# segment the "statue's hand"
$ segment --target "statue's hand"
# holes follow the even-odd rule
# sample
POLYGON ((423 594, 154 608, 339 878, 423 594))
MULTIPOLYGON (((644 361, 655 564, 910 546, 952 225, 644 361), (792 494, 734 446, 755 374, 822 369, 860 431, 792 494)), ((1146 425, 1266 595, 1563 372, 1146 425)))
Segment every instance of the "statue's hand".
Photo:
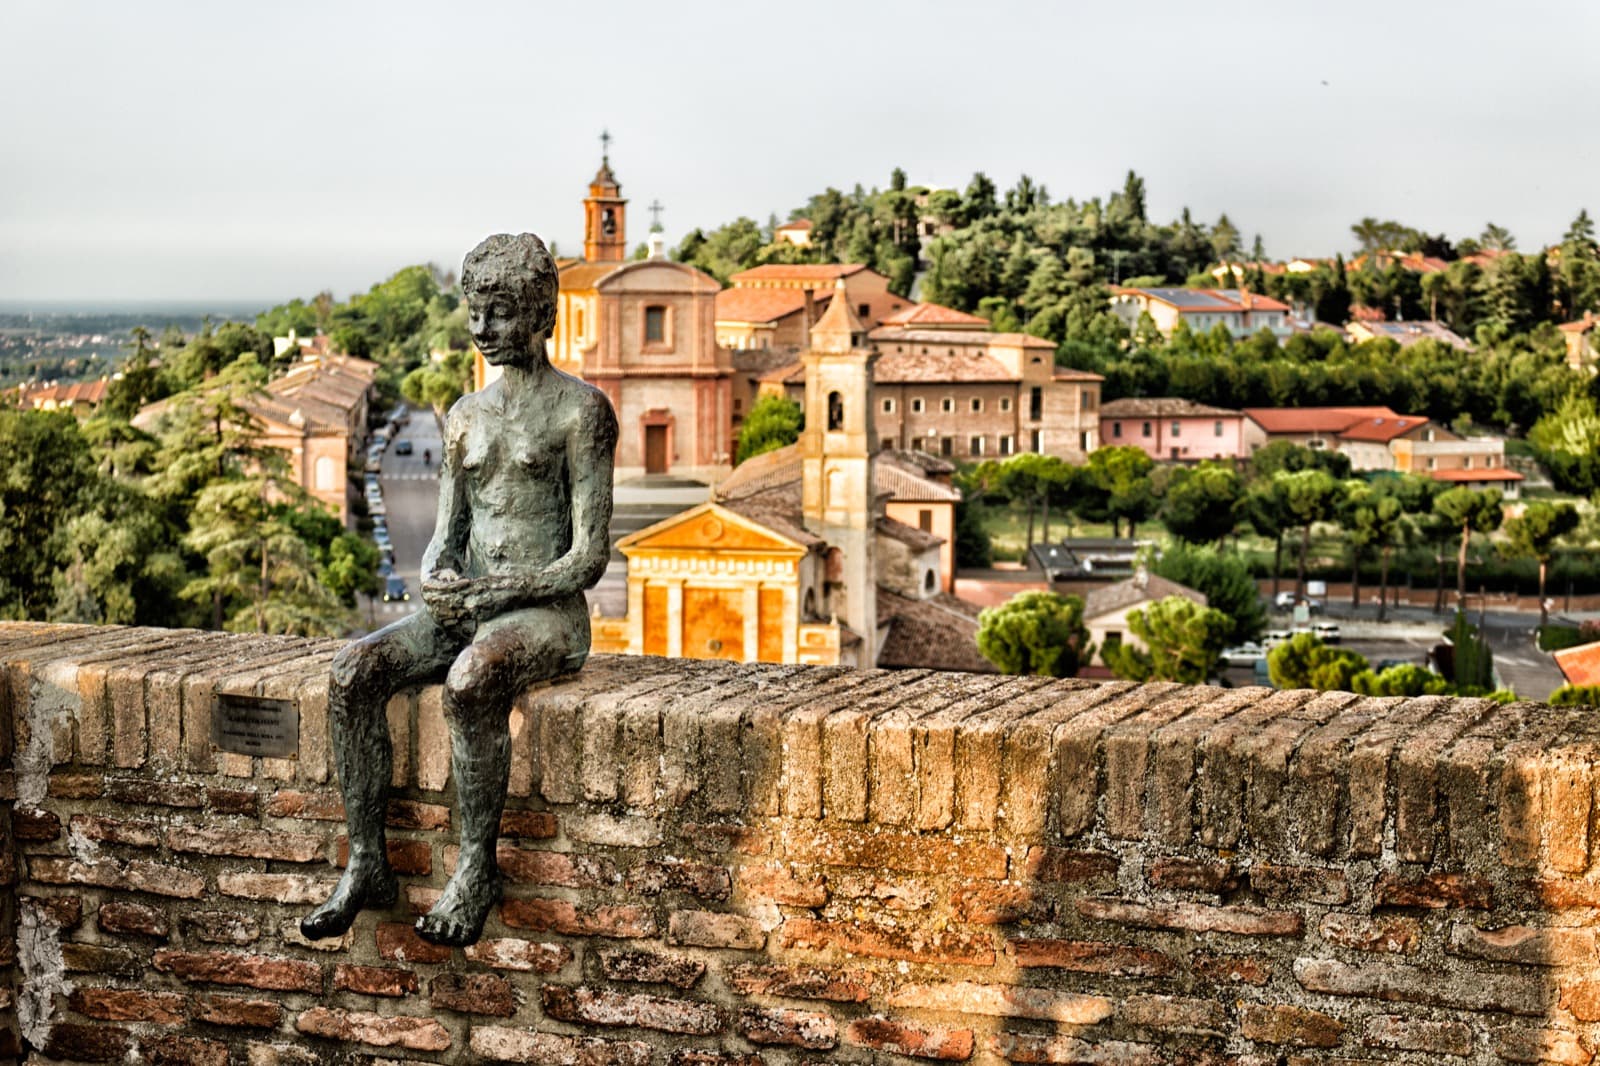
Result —
POLYGON ((438 621, 447 626, 452 626, 468 621, 473 617, 467 606, 466 597, 472 582, 459 576, 454 570, 446 568, 426 577, 421 584, 421 595, 428 608, 438 621))
POLYGON ((516 578, 503 575, 492 575, 470 581, 463 595, 465 609, 476 620, 483 621, 526 605, 528 597, 526 583, 516 578))

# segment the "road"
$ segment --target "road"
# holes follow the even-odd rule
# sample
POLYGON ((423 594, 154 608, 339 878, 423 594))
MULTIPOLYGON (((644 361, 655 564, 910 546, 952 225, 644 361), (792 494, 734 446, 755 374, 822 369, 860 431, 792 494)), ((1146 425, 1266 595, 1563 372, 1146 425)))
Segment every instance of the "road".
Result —
POLYGON ((370 605, 370 615, 376 629, 420 609, 419 573, 421 556, 433 532, 437 501, 437 467, 442 448, 439 424, 430 409, 412 409, 409 421, 399 429, 384 455, 379 476, 388 517, 388 525, 395 552, 395 572, 404 578, 412 598, 407 602, 383 603, 381 598, 370 605), (414 448, 411 456, 397 454, 396 446, 401 440, 409 440, 414 448), (424 465, 424 451, 431 452, 431 463, 424 465))

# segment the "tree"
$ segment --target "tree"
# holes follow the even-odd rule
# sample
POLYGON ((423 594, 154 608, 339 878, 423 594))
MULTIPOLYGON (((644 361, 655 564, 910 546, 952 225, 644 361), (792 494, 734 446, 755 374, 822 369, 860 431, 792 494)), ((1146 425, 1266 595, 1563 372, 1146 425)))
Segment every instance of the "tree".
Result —
POLYGON ((1113 524, 1113 535, 1120 535, 1120 521, 1127 520, 1129 538, 1137 537, 1137 525, 1153 516, 1159 503, 1154 493, 1151 476, 1155 463, 1140 447, 1129 445, 1102 447, 1091 452, 1085 469, 1087 480, 1105 494, 1105 502, 1113 524))
POLYGON ((1235 530, 1243 506, 1245 487, 1242 477, 1231 465, 1205 460, 1193 469, 1178 469, 1169 483, 1161 504, 1161 517, 1169 532, 1181 540, 1196 544, 1220 542, 1235 530))
POLYGON ((1600 708, 1600 686, 1583 686, 1567 684, 1556 690, 1550 695, 1548 703, 1553 706, 1584 706, 1600 708))
POLYGON ((1361 481, 1345 482, 1339 515, 1351 558, 1352 580, 1352 608, 1359 606, 1361 564, 1367 552, 1377 549, 1382 559, 1382 575, 1380 583, 1379 616, 1381 621, 1386 613, 1389 557, 1405 523, 1404 505, 1398 497, 1361 481))
POLYGON ((1274 481, 1280 485, 1287 512, 1302 530, 1301 543, 1299 548, 1296 592, 1303 596, 1305 591, 1306 573, 1312 528, 1316 523, 1329 520, 1335 516, 1343 491, 1343 485, 1323 470, 1311 469, 1274 475, 1274 481))
POLYGON ((1540 626, 1548 625, 1548 610, 1546 604, 1546 582, 1548 566, 1556 541, 1572 532, 1580 525, 1581 517, 1575 507, 1567 503, 1554 504, 1546 501, 1535 501, 1527 504, 1520 515, 1515 515, 1506 521, 1505 530, 1508 536, 1507 554, 1517 557, 1531 557, 1538 561, 1538 594, 1540 602, 1540 626))
POLYGON ((1146 645, 1143 650, 1128 642, 1110 643, 1101 653, 1118 678, 1142 682, 1156 680, 1200 685, 1214 674, 1221 652, 1228 645, 1234 621, 1218 610, 1177 595, 1167 597, 1127 616, 1130 632, 1146 645))
POLYGON ((442 417, 464 393, 470 390, 472 382, 472 367, 469 355, 464 351, 451 351, 441 362, 425 364, 410 371, 401 381, 400 390, 403 397, 414 405, 430 407, 442 417))
POLYGON ((1500 527, 1503 517, 1502 495, 1498 489, 1475 490, 1462 486, 1441 493, 1433 502, 1435 512, 1461 532, 1457 564, 1457 611, 1465 609, 1466 593, 1466 566, 1470 537, 1473 532, 1488 533, 1500 527))
POLYGON ((1450 690, 1450 684, 1446 679, 1420 666, 1412 664, 1400 664, 1388 668, 1380 673, 1369 669, 1356 674, 1353 679, 1353 691, 1362 695, 1388 697, 1411 697, 1444 694, 1450 690))
POLYGON ((780 395, 766 395, 760 397, 752 406, 739 432, 736 449, 736 464, 758 455, 795 443, 803 426, 803 412, 800 405, 780 395))
POLYGON ((1468 620, 1464 611, 1457 610, 1452 627, 1443 634, 1448 642, 1448 650, 1443 667, 1447 675, 1452 678, 1456 695, 1479 695, 1490 692, 1494 687, 1493 655, 1486 640, 1468 620))
POLYGON ((1560 401, 1559 406, 1539 419, 1528 434, 1539 460, 1549 469, 1553 483, 1562 490, 1586 495, 1600 489, 1600 414, 1595 399, 1582 390, 1574 388, 1560 401))
POLYGON ((1044 515, 1045 536, 1048 540, 1049 503, 1053 495, 1059 495, 1073 482, 1074 470, 1057 457, 1036 453, 1019 453, 997 464, 995 486, 1005 498, 1026 508, 1028 519, 1025 550, 1031 550, 1034 543, 1035 515, 1042 507, 1044 515))
POLYGON ((1004 604, 984 609, 980 614, 977 642, 980 652, 1003 673, 1058 677, 1074 677, 1081 663, 1092 659, 1094 649, 1083 621, 1083 602, 1080 598, 1042 591, 1031 591, 1018 594, 1004 604))
POLYGON ((1312 634, 1300 633, 1273 648, 1268 654, 1268 666, 1272 682, 1277 688, 1351 691, 1356 676, 1369 669, 1367 660, 1356 652, 1327 645, 1312 634))
POLYGON ((1290 509, 1285 488, 1276 478, 1267 478, 1251 485, 1244 498, 1242 509, 1245 520, 1258 535, 1274 541, 1272 596, 1276 597, 1280 591, 1282 554, 1285 534, 1294 526, 1294 515, 1290 509))
POLYGON ((964 494, 955 506, 954 531, 956 563, 958 567, 986 568, 992 565, 992 544, 984 525, 983 517, 985 508, 980 500, 964 494))
POLYGON ((1180 543, 1167 548, 1151 567, 1151 571, 1159 576, 1193 589, 1206 597, 1208 606, 1220 611, 1230 619, 1229 645, 1259 638, 1266 626, 1267 618, 1257 586, 1244 559, 1236 552, 1224 552, 1214 547, 1204 547, 1180 543))

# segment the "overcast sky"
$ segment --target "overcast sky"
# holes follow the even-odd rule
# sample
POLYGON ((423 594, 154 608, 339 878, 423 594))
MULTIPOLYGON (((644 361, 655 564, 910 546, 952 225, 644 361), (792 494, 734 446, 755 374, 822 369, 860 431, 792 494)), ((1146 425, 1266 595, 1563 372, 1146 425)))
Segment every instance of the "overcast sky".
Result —
POLYGON ((0 301, 234 300, 270 303, 331 288, 341 298, 414 261, 458 262, 487 232, 532 229, 573 253, 581 247, 581 198, 598 162, 600 129, 613 132, 612 164, 631 202, 629 243, 644 239, 651 200, 662 201, 668 241, 740 216, 783 215, 826 186, 883 185, 896 164, 916 183, 961 187, 981 168, 1004 189, 1025 171, 1057 198, 1107 195, 1131 166, 1146 178, 1151 217, 1167 221, 1187 205, 1204 221, 1226 210, 1246 237, 1261 233, 1272 256, 1327 254, 1351 246, 1350 223, 1369 214, 1456 236, 1476 235, 1489 219, 1509 227, 1525 250, 1557 239, 1581 206, 1600 213, 1596 129, 1600 124, 1600 4, 1589 0, 1396 0, 1084 3, 1063 0, 836 4, 738 3, 291 2, 0 0, 0 159, 0 301))

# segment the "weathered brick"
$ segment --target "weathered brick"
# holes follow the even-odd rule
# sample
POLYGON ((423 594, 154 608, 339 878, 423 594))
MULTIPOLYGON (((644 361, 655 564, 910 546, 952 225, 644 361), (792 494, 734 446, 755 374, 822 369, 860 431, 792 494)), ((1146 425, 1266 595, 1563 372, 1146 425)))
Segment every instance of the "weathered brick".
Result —
MULTIPOLYGON (((497 848, 497 857, 500 868, 507 879, 514 883, 577 888, 603 887, 619 883, 620 877, 614 863, 604 857, 580 855, 564 852, 522 849, 501 841, 497 848)), ((453 871, 455 850, 451 848, 448 865, 453 871)))
POLYGON ((67 942, 60 945, 65 970, 70 973, 89 973, 102 974, 127 979, 135 979, 142 975, 145 967, 142 958, 132 951, 95 944, 67 942))
POLYGON ((747 950, 757 950, 765 945, 766 935, 759 922, 754 919, 740 915, 701 911, 678 910, 669 914, 668 943, 679 945, 747 950))
POLYGON ((1303 931, 1304 917, 1297 911, 1275 910, 1238 906, 1215 906, 1191 903, 1179 903, 1167 905, 1147 905, 1128 900, 1102 899, 1081 899, 1076 902, 1077 911, 1083 917, 1139 927, 1180 929, 1195 932, 1216 932, 1258 936, 1297 936, 1303 931))
POLYGON ((1153 888, 1164 890, 1183 890, 1219 894, 1233 890, 1239 883, 1239 875, 1230 863, 1199 860, 1183 857, 1168 857, 1157 860, 1148 867, 1145 877, 1153 888))
POLYGON ((598 952, 601 971, 611 980, 669 984, 685 989, 692 987, 705 972, 705 963, 697 959, 646 951, 602 951, 598 952))
POLYGON ((765 1066, 766 1061, 761 1055, 753 1053, 729 1052, 679 1048, 671 1052, 667 1060, 667 1066, 765 1066))
POLYGON ((1579 1020, 1587 1022, 1600 1021, 1600 980, 1584 980, 1564 985, 1560 990, 1560 1005, 1579 1020))
POLYGON ((118 805, 127 806, 154 805, 186 809, 201 808, 205 801, 205 788, 197 783, 164 781, 142 778, 110 777, 105 780, 106 797, 118 805))
POLYGON ((1442 983, 1432 969, 1392 964, 1369 963, 1357 966, 1333 960, 1301 958, 1294 963, 1294 973, 1300 984, 1308 990, 1321 993, 1415 1003, 1468 1010, 1481 1010, 1537 1016, 1545 1012, 1549 1000, 1544 984, 1536 977, 1474 973, 1469 980, 1442 983))
POLYGON ((893 830, 870 831, 832 826, 802 824, 792 828, 785 837, 787 856, 794 861, 826 865, 940 874, 959 877, 1005 878, 1007 855, 1002 847, 969 841, 957 844, 920 834, 893 830))
POLYGON ((632 1026, 688 1035, 708 1035, 722 1030, 724 1022, 720 1009, 710 1004, 638 994, 624 994, 603 990, 547 985, 540 990, 545 1015, 561 1021, 611 1026, 632 1026))
POLYGON ((1373 892, 1375 906, 1400 907, 1417 907, 1430 909, 1461 908, 1489 910, 1493 905, 1493 886, 1487 879, 1476 875, 1431 872, 1420 877, 1409 877, 1391 872, 1385 872, 1378 875, 1373 892))
POLYGON ((780 1009, 746 1008, 739 1012, 737 1025, 740 1034, 753 1044, 788 1046, 817 1050, 830 1050, 837 1045, 837 1025, 829 1015, 819 1013, 780 1009))
POLYGON ((1351 889, 1343 871, 1328 868, 1257 863, 1250 868, 1248 875, 1250 886, 1262 896, 1271 902, 1306 902, 1338 905, 1348 903, 1351 897, 1351 889))
POLYGON ((911 1009, 946 1011, 1002 1017, 1028 1018, 1077 1025, 1092 1025, 1112 1017, 1112 1003, 1103 997, 1056 991, 1049 989, 953 981, 937 984, 906 984, 892 991, 884 999, 889 1006, 911 1009))
POLYGON ((47 794, 50 798, 61 799, 91 799, 101 797, 105 792, 106 786, 104 777, 97 773, 52 773, 47 784, 47 794))
POLYGON ((659 845, 662 840, 660 824, 655 819, 635 816, 616 816, 605 814, 571 815, 564 818, 563 825, 566 835, 574 841, 608 847, 650 848, 659 845))
POLYGON ((140 847, 157 847, 160 842, 159 828, 153 823, 141 820, 112 818, 90 815, 74 815, 69 822, 69 832, 75 837, 95 842, 140 847))
POLYGON ((921 1027, 879 1016, 856 1019, 845 1027, 843 1043, 894 1054, 937 1061, 965 1061, 972 1055, 975 1043, 973 1030, 964 1028, 954 1029, 921 1027))
POLYGON ((1365 1046, 1461 1056, 1469 1055, 1474 1047, 1472 1029, 1464 1023, 1420 1020, 1398 1015, 1376 1015, 1366 1019, 1362 1042, 1365 1046))
MULTIPOLYGON (((1148 1044, 1119 1041, 1091 1042, 1071 1036, 1053 1036, 1007 1032, 989 1035, 987 1042, 990 1051, 1013 1063, 1040 1064, 1072 1064, 1084 1066, 1165 1066, 1169 1061, 1160 1050, 1148 1044)), ((1195 1059, 1197 1066, 1203 1060, 1195 1059)))
POLYGON ((283 1006, 273 1001, 217 995, 195 996, 193 1014, 196 1020, 218 1025, 251 1028, 276 1028, 282 1020, 283 1006))
POLYGON ((517 998, 509 982, 498 975, 479 973, 441 973, 432 978, 429 985, 430 1003, 434 1008, 468 1013, 507 1017, 514 1015, 517 1009, 517 998))
POLYGON ((1274 968, 1271 960, 1263 957, 1242 955, 1219 955, 1196 954, 1190 962, 1195 974, 1207 982, 1246 984, 1257 986, 1265 985, 1271 978, 1274 968))
POLYGON ((419 980, 414 972, 402 969, 343 964, 335 966, 332 978, 333 988, 337 991, 346 991, 366 995, 398 998, 417 992, 419 988, 419 980))
POLYGON ((1270 1044, 1318 1047, 1337 1047, 1342 1041, 1345 1024, 1332 1016, 1313 1010, 1287 1005, 1268 1005, 1242 1002, 1239 1007, 1239 1031, 1247 1039, 1270 1044))
POLYGON ((739 895, 753 903, 770 903, 800 907, 815 908, 826 904, 828 896, 824 877, 814 873, 801 874, 793 866, 773 864, 739 867, 735 874, 739 895))
POLYGON ((1077 883, 1095 881, 1108 881, 1116 876, 1120 861, 1114 855, 1097 852, 1073 850, 1047 846, 1033 846, 1027 850, 1021 875, 1023 879, 1055 883, 1077 883))
POLYGON ((50 1027, 45 1041, 44 1052, 52 1058, 77 1062, 104 1063, 124 1061, 131 1041, 129 1030, 119 1027, 58 1021, 50 1027))
POLYGON ((977 924, 1011 924, 1045 919, 1051 909, 1048 897, 1035 886, 1008 882, 963 882, 953 888, 950 894, 950 904, 955 915, 961 920, 977 924))
POLYGON ((227 1045, 219 1042, 189 1037, 166 1035, 142 1039, 140 1047, 142 1060, 152 1066, 228 1066, 229 1052, 227 1045))
POLYGON ((1421 927, 1414 918, 1388 916, 1374 918, 1358 915, 1329 912, 1319 922, 1319 931, 1323 939, 1332 944, 1367 951, 1394 954, 1414 954, 1418 949, 1421 939, 1421 927))
POLYGON ((30 877, 37 881, 52 884, 80 884, 142 892, 179 898, 199 898, 204 892, 205 882, 200 876, 179 868, 141 861, 124 864, 112 859, 82 862, 66 859, 33 858, 28 863, 30 877))
POLYGON ((866 972, 830 969, 799 968, 757 964, 738 964, 727 967, 724 976, 726 983, 740 994, 828 1000, 840 1002, 863 1002, 870 997, 872 989, 872 975, 866 972))
POLYGON ((654 936, 657 928, 654 916, 645 908, 626 905, 602 905, 580 909, 567 901, 538 898, 508 899, 501 904, 501 918, 507 925, 539 932, 549 932, 577 936, 599 936, 617 938, 642 938, 654 936))
POLYGON ((436 964, 448 961, 453 953, 451 948, 422 940, 410 924, 381 922, 375 927, 375 937, 379 955, 386 960, 414 963, 436 964))
POLYGON ((217 877, 218 889, 223 895, 247 899, 273 902, 290 905, 320 904, 328 898, 336 884, 334 880, 293 874, 221 873, 217 877))
POLYGON ((474 1053, 492 1061, 503 1062, 536 1063, 540 1066, 651 1066, 652 1046, 641 1042, 613 1041, 590 1037, 577 1037, 492 1026, 476 1026, 471 1029, 470 1046, 474 1053))
POLYGON ((1585 1066, 1592 1061, 1593 1056, 1580 1041, 1577 1034, 1563 1030, 1503 1028, 1494 1033, 1495 1051, 1503 1060, 1520 1063, 1553 1063, 1562 1066, 1585 1066))
POLYGON ((1227 1013, 1221 1004, 1209 1000, 1163 995, 1132 995, 1121 1000, 1116 1009, 1117 1018, 1124 1025, 1153 1030, 1162 1033, 1173 1032, 1214 1036, 1224 1035, 1228 1025, 1227 1013))
POLYGON ((535 942, 512 938, 487 938, 464 949, 464 954, 469 960, 500 969, 547 974, 557 972, 574 958, 571 949, 563 945, 535 942))
POLYGON ((96 924, 102 932, 119 935, 136 935, 165 940, 169 933, 169 924, 165 915, 154 908, 135 903, 110 900, 101 904, 96 913, 96 924))
POLYGON ((501 836, 524 839, 552 839, 558 834, 558 819, 553 813, 544 811, 509 810, 502 814, 499 832, 501 836))
POLYGON ((260 805, 260 793, 250 789, 233 789, 208 787, 205 791, 205 805, 213 814, 248 817, 254 818, 258 816, 260 805))
POLYGON ((63 929, 75 928, 82 920, 82 899, 77 896, 47 896, 20 896, 21 906, 38 917, 40 924, 63 929))
POLYGON ((315 963, 275 957, 217 952, 194 952, 171 950, 157 950, 151 959, 155 969, 173 974, 186 981, 246 986, 270 990, 321 993, 323 985, 321 968, 315 963))
POLYGON ((672 860, 641 863, 628 872, 626 884, 630 891, 641 895, 652 896, 668 891, 684 892, 702 899, 720 901, 728 899, 731 894, 732 884, 730 874, 726 867, 672 860))
POLYGON ((298 1015, 295 1028, 301 1033, 343 1042, 356 1042, 379 1047, 399 1047, 421 1051, 444 1051, 451 1046, 451 1034, 437 1021, 430 1018, 399 1016, 385 1016, 367 1012, 347 1011, 323 1007, 314 1007, 298 1015))
POLYGON ((1020 968, 1049 967, 1081 972, 1133 977, 1159 977, 1173 973, 1177 964, 1172 957, 1158 950, 1121 944, 1041 938, 1007 940, 1006 950, 1020 968))
POLYGON ((177 1025, 185 1022, 185 996, 171 993, 151 992, 135 989, 121 989, 97 987, 77 987, 70 996, 69 1005, 73 1011, 99 1020, 149 1022, 167 1025, 177 1025))
POLYGON ((59 817, 52 811, 31 807, 15 807, 12 812, 12 825, 11 830, 14 840, 28 842, 54 841, 60 836, 61 824, 59 817))
POLYGON ((1581 966, 1594 963, 1596 955, 1596 935, 1594 929, 1569 927, 1535 928, 1524 926, 1509 926, 1494 930, 1483 930, 1466 923, 1456 923, 1452 929, 1450 945, 1451 952, 1493 961, 1538 966, 1581 966))
POLYGON ((782 948, 819 951, 837 949, 849 954, 913 962, 954 965, 993 965, 995 958, 993 946, 987 938, 950 930, 889 927, 861 922, 837 922, 791 918, 779 929, 779 941, 782 948))
POLYGON ((259 922, 252 916, 241 912, 227 911, 197 911, 184 914, 181 919, 182 926, 187 936, 205 942, 243 946, 254 942, 260 938, 261 932, 259 922))
POLYGON ((341 822, 345 820, 345 807, 339 794, 331 791, 317 791, 311 792, 281 788, 268 797, 264 811, 267 817, 341 822))
POLYGON ((751 856, 758 856, 767 854, 771 846, 770 836, 763 830, 745 825, 722 823, 686 823, 679 828, 679 839, 688 847, 707 854, 719 854, 730 852, 751 856))

